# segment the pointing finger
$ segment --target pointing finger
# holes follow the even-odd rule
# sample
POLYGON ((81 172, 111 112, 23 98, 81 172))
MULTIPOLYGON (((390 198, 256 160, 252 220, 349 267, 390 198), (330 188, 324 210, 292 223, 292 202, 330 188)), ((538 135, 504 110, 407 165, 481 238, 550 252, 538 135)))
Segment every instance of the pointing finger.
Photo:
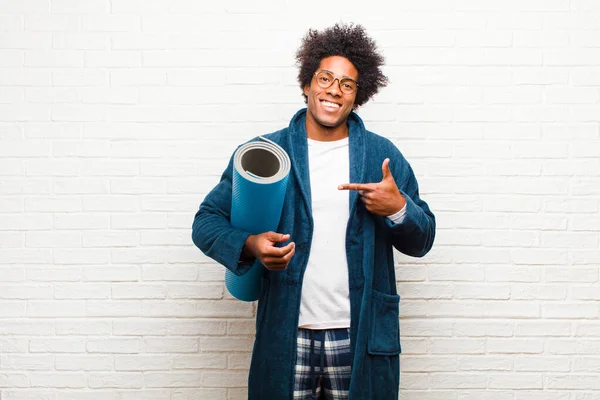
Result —
POLYGON ((338 186, 338 190, 352 190, 367 191, 371 191, 375 189, 374 184, 368 183, 370 184, 343 184, 338 186))

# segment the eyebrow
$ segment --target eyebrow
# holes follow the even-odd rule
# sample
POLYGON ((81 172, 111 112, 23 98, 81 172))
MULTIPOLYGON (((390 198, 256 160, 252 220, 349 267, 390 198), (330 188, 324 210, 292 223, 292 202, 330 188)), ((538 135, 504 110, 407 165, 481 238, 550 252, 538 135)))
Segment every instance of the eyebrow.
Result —
MULTIPOLYGON (((344 75, 341 77, 344 79, 349 79, 355 82, 357 82, 357 80, 348 76, 344 75)), ((335 74, 332 71, 324 69, 320 70, 323 71, 331 73, 335 78, 335 74)))

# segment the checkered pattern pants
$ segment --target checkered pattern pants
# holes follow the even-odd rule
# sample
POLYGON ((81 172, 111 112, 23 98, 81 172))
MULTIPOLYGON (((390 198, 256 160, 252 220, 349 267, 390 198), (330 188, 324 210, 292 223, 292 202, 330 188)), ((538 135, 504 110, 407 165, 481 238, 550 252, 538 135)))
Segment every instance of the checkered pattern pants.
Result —
POLYGON ((297 359, 295 373, 294 400, 324 399, 329 400, 348 399, 352 359, 350 349, 350 343, 349 328, 322 330, 312 330, 299 328, 298 332, 297 359))

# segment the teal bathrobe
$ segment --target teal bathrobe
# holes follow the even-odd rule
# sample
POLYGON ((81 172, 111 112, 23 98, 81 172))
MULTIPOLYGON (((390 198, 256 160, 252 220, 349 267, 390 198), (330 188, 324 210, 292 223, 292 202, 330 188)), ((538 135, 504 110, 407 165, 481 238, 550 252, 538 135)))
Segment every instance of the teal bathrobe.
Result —
MULTIPOLYGON (((389 140, 366 130, 358 114, 352 113, 348 116, 349 134, 350 183, 380 182, 382 178, 382 164, 385 158, 390 158, 389 166, 398 187, 406 199, 406 215, 402 224, 394 225, 387 218, 371 214, 359 199, 356 191, 350 191, 350 213, 346 234, 346 254, 348 266, 351 313, 350 337, 353 360, 350 393, 350 400, 397 400, 399 389, 399 355, 401 351, 399 336, 399 306, 393 257, 393 247, 405 254, 416 257, 423 257, 432 247, 435 234, 435 217, 425 202, 420 199, 417 182, 410 166, 397 148, 389 140)), ((264 136, 280 145, 290 156, 292 167, 280 223, 277 232, 290 234, 296 245, 295 253, 285 271, 266 271, 262 283, 256 318, 256 333, 249 376, 249 400, 293 400, 293 395, 298 324, 303 276, 310 252, 313 228, 306 128, 306 109, 302 109, 292 118, 289 127, 264 136)), ((206 196, 195 216, 192 235, 193 241, 205 254, 240 276, 252 267, 252 263, 240 264, 239 260, 248 232, 234 229, 229 225, 233 161, 232 157, 217 186, 206 196)))

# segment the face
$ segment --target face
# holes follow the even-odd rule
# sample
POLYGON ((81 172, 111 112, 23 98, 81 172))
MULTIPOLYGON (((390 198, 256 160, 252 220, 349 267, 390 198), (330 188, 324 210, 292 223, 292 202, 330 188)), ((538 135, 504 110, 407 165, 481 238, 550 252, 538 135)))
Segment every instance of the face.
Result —
MULTIPOLYGON (((307 119, 321 126, 329 128, 335 128, 346 122, 347 117, 352 111, 357 92, 350 94, 346 94, 341 91, 339 80, 334 80, 333 84, 327 88, 322 88, 317 84, 316 77, 313 75, 310 85, 305 86, 304 93, 307 97, 307 119)), ((347 58, 339 56, 333 56, 322 59, 319 67, 316 71, 326 70, 331 72, 335 78, 350 78, 357 82, 358 78, 358 72, 354 66, 347 58)))

